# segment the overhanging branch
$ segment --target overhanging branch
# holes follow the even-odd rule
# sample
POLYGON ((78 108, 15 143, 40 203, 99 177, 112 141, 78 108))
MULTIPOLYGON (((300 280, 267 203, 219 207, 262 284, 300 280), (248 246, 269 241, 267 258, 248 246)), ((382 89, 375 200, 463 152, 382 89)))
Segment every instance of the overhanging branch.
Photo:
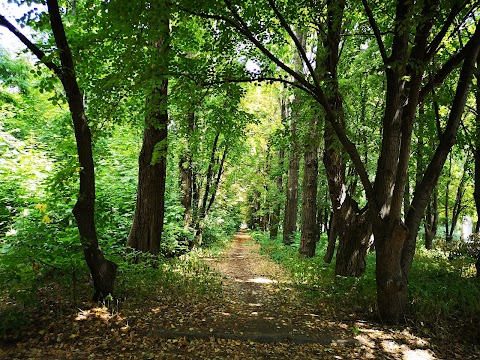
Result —
POLYGON ((60 68, 56 64, 51 61, 45 61, 46 54, 21 33, 16 27, 7 20, 4 16, 0 14, 0 26, 4 26, 6 28, 18 38, 36 57, 50 69, 61 79, 62 73, 60 68))

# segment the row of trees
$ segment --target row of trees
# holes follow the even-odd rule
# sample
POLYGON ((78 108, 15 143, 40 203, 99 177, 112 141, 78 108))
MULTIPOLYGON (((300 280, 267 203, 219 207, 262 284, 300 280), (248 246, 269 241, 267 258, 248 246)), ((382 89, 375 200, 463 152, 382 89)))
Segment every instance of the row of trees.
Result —
MULTIPOLYGON (((469 92, 480 47, 476 5, 459 0, 441 4, 427 0, 420 2, 398 0, 374 5, 365 0, 353 2, 336 1, 297 3, 276 0, 168 3, 115 0, 108 2, 76 2, 60 10, 57 0, 47 0, 48 10, 28 22, 50 36, 43 45, 36 45, 22 35, 3 15, 0 24, 12 31, 61 82, 74 126, 80 172, 79 194, 74 211, 86 259, 93 277, 97 299, 112 293, 117 265, 105 259, 99 248, 95 224, 95 181, 91 131, 92 124, 125 119, 136 123, 143 118, 143 139, 139 159, 137 199, 128 245, 140 252, 160 253, 165 213, 165 189, 170 177, 179 177, 187 243, 191 246, 201 244, 205 222, 215 202, 223 176, 227 185, 236 171, 228 160, 241 157, 240 145, 251 119, 239 106, 246 88, 241 83, 272 81, 284 85, 270 88, 274 111, 262 109, 264 128, 263 144, 254 144, 256 160, 247 172, 267 175, 256 179, 247 198, 253 207, 249 222, 270 229, 273 238, 282 227, 284 244, 290 244, 301 220, 300 254, 313 257, 321 225, 329 228, 329 245, 325 258, 331 261, 337 239, 336 273, 357 276, 365 271, 365 259, 372 233, 375 240, 378 307, 384 322, 401 322, 407 305, 408 284, 419 228, 426 213, 426 233, 432 238, 438 223, 438 193, 436 185, 461 127, 471 130, 464 143, 477 156, 479 147, 470 134, 479 130, 474 93, 469 92), (176 160, 175 172, 167 172, 169 157, 176 160), (297 218, 301 174, 301 218, 297 218), (169 133, 180 139, 172 150, 169 133), (463 116, 466 105, 471 109, 470 115, 463 116), (324 165, 319 170, 320 152, 324 165), (285 202, 280 197, 285 186, 285 202)), ((445 196, 445 213, 449 213, 449 195, 445 196)), ((476 187, 476 202, 480 207, 480 193, 476 187)))
MULTIPOLYGON (((400 1, 384 4, 375 11, 367 1, 348 5, 344 2, 334 2, 294 5, 287 2, 266 1, 260 8, 258 3, 235 3, 227 0, 220 4, 197 4, 195 15, 220 21, 229 29, 233 28, 246 41, 260 53, 258 62, 263 70, 258 80, 266 80, 280 71, 287 74, 288 78, 278 79, 303 91, 304 102, 310 101, 310 108, 318 107, 324 119, 324 143, 323 158, 333 213, 329 235, 330 251, 338 236, 337 271, 349 275, 362 274, 371 232, 375 238, 378 305, 382 319, 388 322, 398 322, 403 318, 407 302, 408 282, 415 250, 418 231, 426 210, 435 204, 434 190, 443 167, 452 148, 462 121, 480 45, 479 31, 476 26, 476 6, 465 2, 455 2, 446 6, 430 1, 415 3, 400 1), (352 82, 339 74, 349 74, 357 79, 370 73, 377 75, 383 86, 375 107, 382 107, 380 123, 372 123, 366 118, 368 89, 363 88, 358 104, 359 117, 350 116, 344 106, 355 94, 344 86, 352 82), (428 122, 436 123, 437 139, 428 145, 429 154, 423 154, 423 132, 428 122), (357 176, 364 192, 358 198, 356 182, 347 183, 347 161, 350 171, 357 176), (415 131, 419 131, 420 145, 417 149, 417 164, 410 164, 415 131), (357 61, 365 61, 361 48, 372 57, 368 60, 372 69, 358 66, 357 61), (365 142, 375 150, 362 155, 359 149, 365 142), (381 146, 367 142, 370 132, 374 132, 381 146), (412 165, 417 165, 415 182, 409 180, 412 165), (295 50, 288 52, 278 50, 287 42, 295 50), (440 99, 449 108, 442 115, 439 110, 440 99), (451 92, 447 99, 438 97, 439 92, 451 92), (346 52, 344 64, 340 63, 340 54, 346 52), (355 133, 358 126, 366 127, 355 133), (350 42, 348 36, 358 37, 350 42)), ((317 214, 316 207, 317 144, 313 140, 319 132, 314 111, 305 116, 306 133, 302 139, 304 156, 302 219, 300 252, 308 256, 313 254, 318 232, 317 222, 309 219, 317 214)), ((301 95, 293 93, 290 122, 291 148, 289 159, 283 238, 287 245, 296 223, 296 209, 299 155, 296 139, 298 110, 295 106, 301 95)), ((433 218, 426 226, 432 231, 435 222, 433 218)))

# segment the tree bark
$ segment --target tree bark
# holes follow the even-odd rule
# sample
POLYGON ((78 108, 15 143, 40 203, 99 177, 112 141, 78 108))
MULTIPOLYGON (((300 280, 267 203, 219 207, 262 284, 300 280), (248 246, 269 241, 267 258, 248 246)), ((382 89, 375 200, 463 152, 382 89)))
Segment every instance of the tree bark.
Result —
MULTIPOLYGON (((274 209, 271 216, 270 236, 271 240, 277 238, 278 234, 278 230, 280 221, 281 207, 281 195, 283 192, 283 171, 284 153, 284 149, 278 149, 278 165, 280 169, 276 177, 276 188, 277 192, 276 197, 274 201, 274 209)), ((284 106, 282 102, 282 107, 284 106)))
POLYGON ((370 243, 370 239, 372 232, 372 225, 366 208, 361 210, 358 208, 358 204, 351 198, 347 196, 345 208, 349 210, 345 217, 345 226, 342 227, 339 244, 336 257, 335 272, 336 275, 353 277, 358 277, 364 274, 366 270, 366 259, 370 243))
POLYGON ((425 217, 424 223, 425 235, 425 246, 427 250, 431 250, 433 247, 433 241, 435 237, 437 231, 438 221, 438 192, 435 188, 433 195, 433 200, 431 200, 427 206, 427 211, 425 217))
POLYGON ((319 234, 317 220, 317 198, 318 176, 318 132, 317 127, 318 125, 316 116, 310 121, 308 135, 306 141, 306 146, 304 156, 303 195, 301 217, 302 223, 300 244, 299 251, 299 255, 306 257, 314 257, 317 241, 319 234))
POLYGON ((299 163, 300 159, 296 136, 296 126, 295 121, 297 120, 292 119, 291 129, 292 139, 292 145, 289 153, 288 174, 286 189, 286 202, 284 215, 283 232, 283 242, 286 246, 292 243, 294 234, 297 229, 297 225, 298 193, 299 169, 299 163))
POLYGON ((160 36, 158 41, 153 45, 156 51, 151 61, 158 67, 158 77, 152 90, 146 101, 145 116, 145 126, 142 147, 139 157, 139 164, 138 187, 136 205, 132 227, 128 239, 127 245, 138 251, 159 254, 164 222, 164 218, 167 145, 168 112, 167 110, 168 80, 163 74, 167 74, 168 66, 169 40, 169 22, 168 15, 163 12, 163 16, 160 20, 156 20, 160 36))
POLYGON ((195 114, 192 112, 187 115, 187 119, 188 123, 187 125, 189 133, 187 136, 187 148, 184 155, 181 158, 179 163, 180 179, 181 186, 182 192, 181 202, 185 210, 184 221, 184 229, 186 230, 190 229, 192 221, 192 211, 193 189, 193 160, 191 151, 190 146, 190 137, 194 130, 195 114))
POLYGON ((407 230, 402 223, 398 222, 391 224, 386 223, 384 219, 381 224, 374 224, 373 226, 376 245, 376 253, 377 257, 376 266, 377 302, 380 317, 384 323, 396 323, 403 322, 407 303, 408 293, 407 279, 401 271, 401 253, 407 234, 407 230))
MULTIPOLYGON (((476 81, 475 95, 476 105, 475 128, 475 140, 474 159, 475 163, 474 168, 474 199, 476 208, 477 216, 477 221, 475 229, 475 233, 479 233, 480 229, 480 58, 477 58, 476 69, 475 73, 476 81)), ((480 256, 478 262, 480 265, 480 256)))

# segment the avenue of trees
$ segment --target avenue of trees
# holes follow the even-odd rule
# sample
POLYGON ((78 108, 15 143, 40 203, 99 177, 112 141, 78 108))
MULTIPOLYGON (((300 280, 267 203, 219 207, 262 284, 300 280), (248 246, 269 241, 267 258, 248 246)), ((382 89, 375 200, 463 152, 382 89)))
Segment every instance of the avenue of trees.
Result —
POLYGON ((85 261, 92 277, 96 301, 113 294, 119 258, 126 256, 136 262, 159 257, 172 257, 215 242, 221 232, 232 233, 243 222, 290 246, 298 244, 299 257, 322 256, 327 263, 334 261, 336 275, 358 277, 365 273, 368 251, 375 251, 377 307, 382 322, 402 323, 408 307, 408 286, 417 247, 458 243, 458 229, 465 215, 474 219, 473 233, 479 232, 480 190, 480 36, 478 3, 470 1, 332 1, 246 0, 199 1, 45 0, 15 22, 0 14, 0 25, 18 38, 26 52, 18 56, 0 48, 0 254, 3 286, 11 286, 16 275, 20 280, 26 260, 29 270, 52 267, 71 269, 85 261), (328 242, 324 253, 318 250, 319 239, 324 232, 328 242), (23 25, 33 28, 33 37, 24 36, 23 25))

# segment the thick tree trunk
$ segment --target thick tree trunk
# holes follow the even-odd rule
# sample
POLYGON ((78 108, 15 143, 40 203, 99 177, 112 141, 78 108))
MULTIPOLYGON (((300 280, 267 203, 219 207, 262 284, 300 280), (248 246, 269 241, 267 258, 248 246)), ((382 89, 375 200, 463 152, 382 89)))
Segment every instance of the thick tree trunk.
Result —
POLYGON ((166 173, 168 115, 167 107, 168 85, 168 79, 164 76, 168 71, 169 35, 169 22, 168 15, 164 11, 161 19, 152 19, 158 27, 159 39, 154 45, 156 51, 151 61, 157 68, 159 74, 151 93, 147 98, 145 112, 145 125, 142 148, 140 153, 139 160, 138 191, 134 218, 127 245, 139 251, 154 254, 159 254, 164 222, 165 191, 166 173))
POLYGON ((167 138, 167 132, 168 116, 166 107, 168 80, 163 78, 161 88, 155 88, 147 102, 147 114, 145 120, 145 127, 142 147, 139 158, 139 169, 137 198, 134 219, 127 244, 136 250, 153 254, 159 253, 164 221, 165 190, 166 172, 167 138))
POLYGON ((399 222, 390 225, 384 220, 377 219, 377 224, 374 223, 374 233, 376 244, 376 255, 377 253, 376 268, 377 303, 381 320, 386 323, 398 323, 403 322, 407 303, 408 293, 407 279, 402 270, 400 261, 403 245, 407 235, 407 231, 403 224, 399 222))
POLYGON ((339 234, 339 244, 336 257, 335 272, 336 275, 352 277, 358 277, 364 274, 366 270, 366 259, 370 243, 370 239, 372 232, 371 220, 366 209, 359 210, 356 202, 348 197, 346 201, 348 205, 343 224, 339 223, 337 226, 342 227, 338 230, 339 234))
POLYGON ((318 175, 318 146, 315 141, 318 137, 316 129, 317 125, 317 121, 313 119, 310 123, 310 136, 307 140, 307 148, 304 154, 303 195, 301 218, 302 218, 301 238, 300 240, 299 255, 307 257, 314 257, 315 253, 316 245, 319 234, 317 220, 317 197, 318 175))

